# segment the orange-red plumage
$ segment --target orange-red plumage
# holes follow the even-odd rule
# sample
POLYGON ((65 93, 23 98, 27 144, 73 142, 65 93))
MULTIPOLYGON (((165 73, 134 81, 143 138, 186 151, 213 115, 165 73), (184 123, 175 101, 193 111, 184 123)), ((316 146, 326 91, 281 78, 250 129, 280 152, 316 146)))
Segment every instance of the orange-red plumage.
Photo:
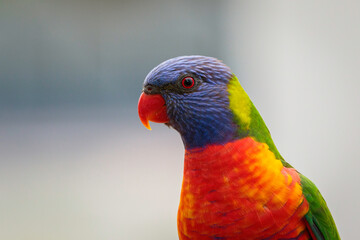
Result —
POLYGON ((303 195, 298 173, 294 169, 284 167, 269 149, 267 144, 256 142, 251 136, 221 145, 211 145, 204 148, 187 150, 185 156, 184 175, 178 217, 178 229, 180 239, 228 239, 252 239, 310 239, 303 216, 309 211, 309 205, 303 195))

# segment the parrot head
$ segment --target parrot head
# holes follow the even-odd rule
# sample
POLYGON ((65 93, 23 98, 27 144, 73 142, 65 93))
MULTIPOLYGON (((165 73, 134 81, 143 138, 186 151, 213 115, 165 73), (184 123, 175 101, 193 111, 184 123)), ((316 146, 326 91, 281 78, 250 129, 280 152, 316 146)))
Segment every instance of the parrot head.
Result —
POLYGON ((187 149, 203 147, 209 144, 222 144, 247 135, 250 131, 250 117, 252 113, 252 104, 249 98, 228 66, 215 58, 202 56, 182 56, 167 60, 156 67, 147 75, 144 82, 143 91, 140 97, 138 105, 138 111, 140 119, 145 126, 150 129, 149 121, 166 124, 179 132, 187 149))

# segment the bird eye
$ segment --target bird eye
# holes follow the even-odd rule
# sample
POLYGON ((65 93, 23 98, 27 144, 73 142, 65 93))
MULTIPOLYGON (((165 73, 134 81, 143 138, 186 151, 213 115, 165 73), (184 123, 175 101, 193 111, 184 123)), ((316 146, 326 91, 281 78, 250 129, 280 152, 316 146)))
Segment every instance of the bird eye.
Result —
POLYGON ((195 83, 195 80, 191 77, 186 77, 182 79, 182 86, 187 89, 189 89, 193 87, 195 83))

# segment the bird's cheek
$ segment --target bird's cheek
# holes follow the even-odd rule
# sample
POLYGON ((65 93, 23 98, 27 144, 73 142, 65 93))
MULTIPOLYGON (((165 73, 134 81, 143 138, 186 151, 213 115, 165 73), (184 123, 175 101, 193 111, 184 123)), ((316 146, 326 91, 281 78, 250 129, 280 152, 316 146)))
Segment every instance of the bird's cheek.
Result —
POLYGON ((144 93, 142 93, 139 99, 138 106, 138 111, 139 117, 144 126, 150 130, 151 130, 150 126, 149 121, 160 123, 168 123, 169 121, 169 117, 168 119, 166 104, 164 98, 159 94, 151 94, 151 95, 144 93))

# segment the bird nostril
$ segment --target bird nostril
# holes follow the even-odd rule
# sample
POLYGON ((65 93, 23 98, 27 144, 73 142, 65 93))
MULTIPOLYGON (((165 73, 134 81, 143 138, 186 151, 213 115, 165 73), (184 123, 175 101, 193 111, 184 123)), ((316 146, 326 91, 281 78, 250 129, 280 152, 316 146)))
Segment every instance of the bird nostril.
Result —
POLYGON ((155 86, 149 85, 148 86, 144 86, 144 89, 143 89, 146 94, 157 94, 159 93, 159 89, 155 86))

